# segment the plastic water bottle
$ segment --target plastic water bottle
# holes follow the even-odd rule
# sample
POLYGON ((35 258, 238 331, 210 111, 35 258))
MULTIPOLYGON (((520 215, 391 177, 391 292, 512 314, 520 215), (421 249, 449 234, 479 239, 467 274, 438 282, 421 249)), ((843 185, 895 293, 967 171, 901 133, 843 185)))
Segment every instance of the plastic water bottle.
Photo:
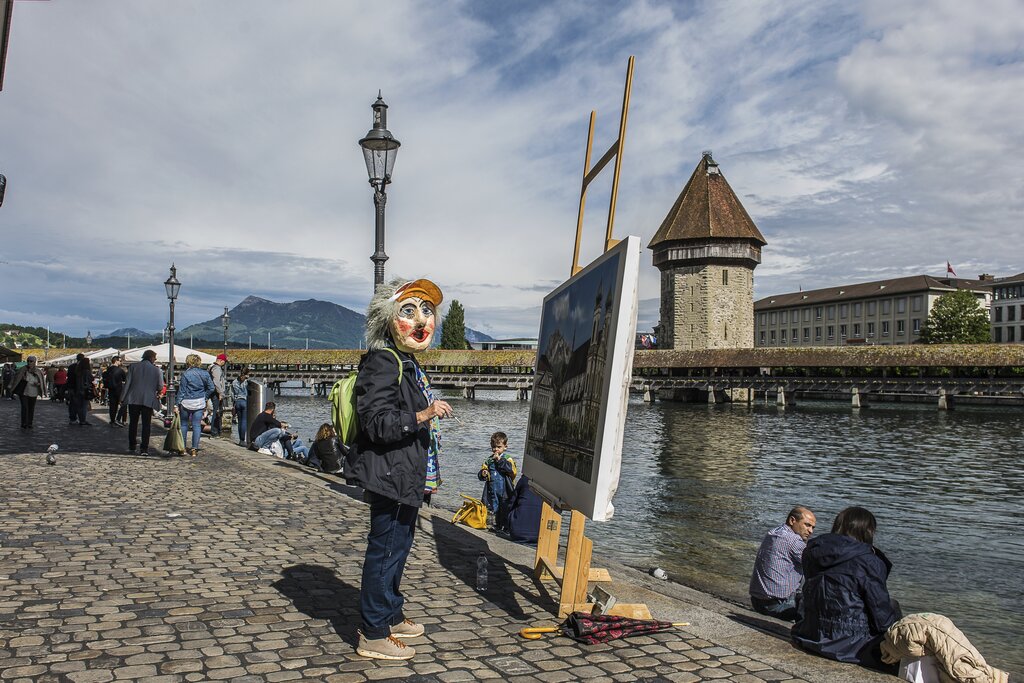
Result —
POLYGON ((476 589, 481 592, 486 591, 488 586, 488 562, 486 554, 481 552, 478 557, 477 562, 476 589))

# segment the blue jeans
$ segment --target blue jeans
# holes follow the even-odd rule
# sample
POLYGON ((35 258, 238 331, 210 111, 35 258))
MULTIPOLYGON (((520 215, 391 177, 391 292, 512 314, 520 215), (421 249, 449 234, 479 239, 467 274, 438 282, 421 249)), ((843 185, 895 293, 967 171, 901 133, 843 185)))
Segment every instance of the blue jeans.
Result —
POLYGON ((293 458, 300 461, 304 461, 307 459, 309 451, 309 447, 302 442, 300 438, 296 438, 291 442, 292 448, 292 452, 293 458))
POLYGON ((363 498, 370 504, 370 527, 367 539, 367 547, 363 565, 360 595, 360 608, 362 619, 362 633, 368 639, 380 639, 388 636, 392 626, 402 622, 404 618, 403 610, 404 598, 399 589, 405 565, 413 543, 417 516, 417 508, 399 503, 387 497, 366 491, 363 498))
POLYGON ((281 441, 283 447, 288 457, 293 457, 293 453, 291 440, 287 432, 280 428, 271 428, 254 438, 253 442, 257 449, 267 447, 274 441, 281 441))
POLYGON ((246 423, 247 415, 247 400, 236 400, 233 405, 233 410, 236 423, 238 427, 239 443, 245 446, 247 427, 246 423))
POLYGON ((750 596, 752 606, 756 612, 778 618, 787 621, 795 621, 798 619, 801 605, 798 596, 802 597, 799 591, 785 599, 777 598, 759 598, 754 596, 750 596))
POLYGON ((191 448, 198 449, 202 432, 201 422, 204 409, 189 410, 179 405, 179 415, 181 422, 181 430, 183 443, 187 443, 187 434, 190 424, 192 431, 192 444, 191 448))

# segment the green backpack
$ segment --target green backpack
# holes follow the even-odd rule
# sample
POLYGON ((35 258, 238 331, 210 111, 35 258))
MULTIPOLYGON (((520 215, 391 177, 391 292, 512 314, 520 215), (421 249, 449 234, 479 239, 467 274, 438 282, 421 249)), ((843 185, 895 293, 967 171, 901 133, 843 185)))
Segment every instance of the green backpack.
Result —
MULTIPOLYGON (((341 442, 346 445, 353 444, 360 432, 356 406, 355 386, 359 371, 353 371, 347 376, 336 381, 329 394, 329 400, 331 404, 332 420, 337 434, 341 442)), ((390 352, 395 358, 398 365, 397 383, 401 384, 403 372, 402 361, 396 352, 391 347, 385 347, 384 350, 390 352)))

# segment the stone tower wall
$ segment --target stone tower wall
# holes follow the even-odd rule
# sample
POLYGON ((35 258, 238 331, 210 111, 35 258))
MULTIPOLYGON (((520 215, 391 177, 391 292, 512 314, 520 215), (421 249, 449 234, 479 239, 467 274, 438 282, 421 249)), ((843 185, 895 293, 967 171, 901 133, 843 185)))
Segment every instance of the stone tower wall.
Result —
POLYGON ((743 266, 699 265, 663 269, 661 280, 661 331, 660 348, 691 350, 723 348, 754 348, 753 270, 743 266), (728 273, 727 283, 723 277, 723 271, 728 273))

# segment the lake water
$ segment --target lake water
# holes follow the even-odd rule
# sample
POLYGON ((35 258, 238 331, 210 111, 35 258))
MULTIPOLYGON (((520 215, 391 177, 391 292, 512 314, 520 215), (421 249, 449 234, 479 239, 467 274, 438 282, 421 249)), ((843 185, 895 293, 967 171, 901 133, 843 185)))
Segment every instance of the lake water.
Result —
MULTIPOLYGON (((928 611, 948 615, 993 665, 1024 674, 1024 552, 1024 411, 1017 409, 963 408, 943 413, 930 406, 877 406, 855 412, 845 403, 807 402, 785 409, 762 405, 720 404, 716 406, 631 402, 628 410, 621 480, 612 521, 587 525, 596 553, 639 568, 664 567, 671 579, 744 604, 755 549, 766 530, 781 523, 793 504, 807 505, 817 514, 819 533, 828 531, 837 511, 852 504, 869 508, 880 522, 875 541, 895 563, 888 587, 906 613, 928 611)), ((513 401, 511 392, 479 392, 476 401, 448 397, 460 419, 443 421, 442 487, 434 504, 455 510, 461 503, 459 493, 480 497, 482 487, 475 473, 489 452, 489 435, 498 429, 510 435, 510 451, 520 465, 529 404, 513 401)), ((328 402, 288 389, 278 402, 278 417, 291 422, 307 440, 329 416, 328 402)))

